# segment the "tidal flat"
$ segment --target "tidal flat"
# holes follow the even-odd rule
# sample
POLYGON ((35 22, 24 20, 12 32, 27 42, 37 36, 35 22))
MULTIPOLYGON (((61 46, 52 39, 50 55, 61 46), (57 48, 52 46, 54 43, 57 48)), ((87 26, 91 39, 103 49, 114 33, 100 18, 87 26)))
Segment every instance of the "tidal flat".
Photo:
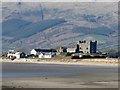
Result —
POLYGON ((86 65, 64 64, 58 64, 40 63, 21 63, 15 62, 17 63, 7 62, 2 62, 2 85, 3 87, 20 88, 62 88, 60 87, 65 88, 118 88, 118 67, 117 65, 113 66, 115 65, 102 65, 86 65))

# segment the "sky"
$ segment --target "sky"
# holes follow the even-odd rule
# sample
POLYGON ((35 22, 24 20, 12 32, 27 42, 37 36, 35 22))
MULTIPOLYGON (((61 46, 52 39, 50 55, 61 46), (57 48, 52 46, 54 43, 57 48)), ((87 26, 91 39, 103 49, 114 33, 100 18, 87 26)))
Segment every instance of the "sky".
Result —
POLYGON ((24 2, 116 2, 120 1, 120 0, 0 0, 2 2, 21 2, 19 1, 24 2))

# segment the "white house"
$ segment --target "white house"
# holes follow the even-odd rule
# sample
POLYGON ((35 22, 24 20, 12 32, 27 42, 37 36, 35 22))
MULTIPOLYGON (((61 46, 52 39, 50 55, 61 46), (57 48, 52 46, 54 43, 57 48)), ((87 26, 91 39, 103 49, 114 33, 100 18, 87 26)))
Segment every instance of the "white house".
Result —
POLYGON ((16 52, 15 55, 16 58, 25 58, 25 53, 21 52, 16 52))
POLYGON ((7 54, 7 58, 8 57, 10 58, 15 57, 15 52, 8 52, 7 54))
POLYGON ((30 53, 31 54, 35 55, 39 55, 40 54, 40 50, 38 49, 32 49, 30 53))
POLYGON ((55 56, 55 54, 53 53, 41 53, 37 56, 40 58, 51 58, 55 56))
POLYGON ((12 58, 12 57, 16 57, 17 59, 21 58, 25 58, 25 53, 21 52, 17 52, 13 51, 15 52, 8 52, 7 57, 12 58))
POLYGON ((76 52, 76 48, 67 48, 67 52, 71 53, 75 53, 76 52))
POLYGON ((51 57, 55 56, 55 52, 51 49, 32 49, 30 53, 31 54, 39 57, 40 58, 53 58, 51 57))
POLYGON ((44 54, 42 53, 41 52, 38 56, 38 58, 44 58, 44 54))
POLYGON ((44 56, 44 58, 52 58, 53 57, 52 53, 50 54, 51 53, 46 53, 44 56))

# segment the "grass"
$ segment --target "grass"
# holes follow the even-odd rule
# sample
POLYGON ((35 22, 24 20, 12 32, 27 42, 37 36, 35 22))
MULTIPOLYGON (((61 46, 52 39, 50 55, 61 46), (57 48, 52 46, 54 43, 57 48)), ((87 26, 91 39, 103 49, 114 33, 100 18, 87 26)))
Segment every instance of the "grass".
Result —
POLYGON ((36 58, 38 62, 39 61, 47 61, 51 59, 47 58, 36 58))

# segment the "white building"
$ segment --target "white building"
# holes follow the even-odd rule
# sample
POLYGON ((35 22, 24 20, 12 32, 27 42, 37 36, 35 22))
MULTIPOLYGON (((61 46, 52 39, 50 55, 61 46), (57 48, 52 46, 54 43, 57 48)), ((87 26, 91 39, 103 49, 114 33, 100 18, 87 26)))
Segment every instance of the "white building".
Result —
POLYGON ((67 48, 67 52, 71 53, 75 53, 76 52, 76 48, 67 48))
POLYGON ((38 58, 44 58, 44 54, 42 53, 41 52, 38 56, 38 58))
POLYGON ((52 49, 32 49, 30 53, 31 54, 37 56, 39 57, 37 58, 53 58, 51 57, 55 56, 55 52, 52 51, 52 49))
POLYGON ((18 59, 21 58, 25 58, 25 53, 21 52, 17 52, 13 51, 15 52, 8 52, 7 57, 11 58, 14 57, 18 59))
POLYGON ((31 54, 35 55, 39 55, 40 54, 40 50, 38 49, 32 49, 30 53, 31 54))
POLYGON ((16 52, 15 55, 16 58, 24 58, 25 57, 25 53, 21 52, 16 52))
POLYGON ((55 56, 55 54, 53 53, 41 53, 37 56, 40 58, 51 58, 55 56))

